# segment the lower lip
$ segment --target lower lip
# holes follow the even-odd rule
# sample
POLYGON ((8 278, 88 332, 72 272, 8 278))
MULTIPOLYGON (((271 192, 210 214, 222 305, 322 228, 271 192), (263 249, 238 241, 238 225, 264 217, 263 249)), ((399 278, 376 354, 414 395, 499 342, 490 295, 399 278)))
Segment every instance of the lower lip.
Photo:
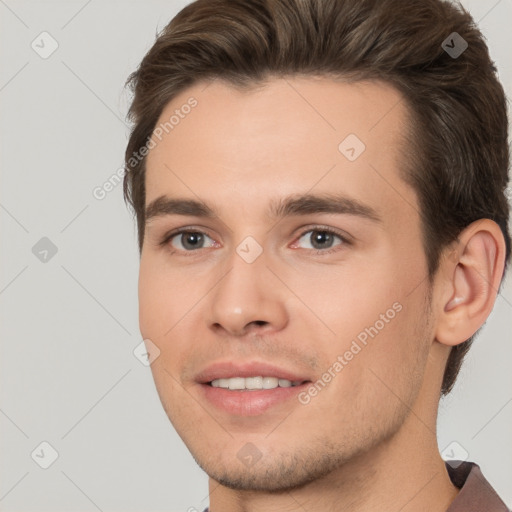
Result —
POLYGON ((273 389, 255 390, 229 390, 205 384, 201 385, 202 392, 207 401, 208 401, 218 408, 232 415, 245 416, 255 416, 260 415, 272 407, 279 405, 294 398, 298 401, 297 396, 310 383, 304 383, 300 385, 289 387, 278 387, 273 389))

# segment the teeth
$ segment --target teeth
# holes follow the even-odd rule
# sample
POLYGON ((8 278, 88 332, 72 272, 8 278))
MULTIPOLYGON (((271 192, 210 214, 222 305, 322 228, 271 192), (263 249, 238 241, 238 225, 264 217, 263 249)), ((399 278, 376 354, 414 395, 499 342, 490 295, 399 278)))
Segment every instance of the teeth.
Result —
POLYGON ((263 378, 258 376, 259 377, 253 377, 245 378, 245 388, 250 390, 255 389, 262 389, 263 387, 263 378))
POLYGON ((213 380, 210 384, 214 387, 218 387, 231 390, 250 390, 273 389, 280 387, 289 387, 296 386, 302 383, 302 381, 290 381, 286 379, 279 379, 275 377, 269 377, 256 376, 244 378, 242 377, 237 377, 213 380))
POLYGON ((273 377, 264 377, 263 380, 263 389, 273 389, 277 387, 278 387, 279 381, 277 378, 273 377))
POLYGON ((236 390, 245 389, 245 378, 237 377, 236 378, 232 378, 228 379, 228 386, 230 390, 236 390))

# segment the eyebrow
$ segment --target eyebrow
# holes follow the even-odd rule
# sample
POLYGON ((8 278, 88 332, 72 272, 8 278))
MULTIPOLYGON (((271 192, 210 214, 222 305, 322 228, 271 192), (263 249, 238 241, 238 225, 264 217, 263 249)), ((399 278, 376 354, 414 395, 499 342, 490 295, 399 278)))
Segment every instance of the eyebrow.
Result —
MULTIPOLYGON (((357 200, 338 194, 326 194, 313 194, 293 195, 283 198, 272 200, 269 205, 268 216, 274 220, 292 216, 321 213, 344 214, 358 216, 380 224, 382 219, 374 208, 357 200)), ((197 200, 184 198, 170 198, 164 195, 154 200, 145 208, 145 224, 154 218, 173 215, 191 216, 212 219, 218 217, 217 211, 205 203, 197 200)))

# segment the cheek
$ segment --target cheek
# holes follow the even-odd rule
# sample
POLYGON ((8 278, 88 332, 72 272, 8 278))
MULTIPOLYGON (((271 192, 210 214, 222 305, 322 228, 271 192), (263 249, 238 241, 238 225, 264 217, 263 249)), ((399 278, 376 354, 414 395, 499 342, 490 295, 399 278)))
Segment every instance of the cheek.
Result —
POLYGON ((139 318, 139 325, 141 333, 144 338, 155 339, 162 331, 162 313, 166 307, 165 301, 156 299, 161 296, 161 288, 158 283, 157 271, 142 260, 140 266, 138 288, 139 318))
MULTIPOLYGON (((376 336, 369 341, 368 359, 362 363, 366 365, 366 376, 374 391, 374 396, 381 400, 391 401, 397 405, 401 402, 411 406, 421 387, 429 352, 430 342, 430 332, 427 314, 422 304, 415 300, 409 298, 400 302, 401 309, 389 323, 385 324, 376 336)), ((383 324, 374 325, 378 328, 383 324)))
POLYGON ((403 305, 403 309, 379 331, 380 324, 376 325, 378 332, 369 329, 361 331, 368 335, 365 344, 359 341, 357 337, 346 340, 336 353, 331 350, 331 358, 334 362, 338 353, 345 357, 347 349, 351 358, 333 381, 333 386, 326 390, 323 403, 333 418, 348 418, 346 427, 356 439, 360 433, 370 430, 385 432, 391 432, 402 422, 413 405, 421 388, 428 355, 426 340, 428 336, 414 325, 414 318, 418 319, 416 310, 408 303, 403 305))
POLYGON ((171 390, 173 379, 166 373, 168 372, 179 381, 180 369, 189 356, 193 346, 190 342, 191 332, 198 325, 191 326, 191 320, 196 310, 200 298, 204 295, 204 291, 198 285, 191 286, 186 284, 191 281, 188 277, 184 278, 183 274, 163 267, 154 258, 141 259, 138 288, 139 316, 139 328, 144 339, 149 339, 160 349, 160 356, 151 366, 157 385, 164 385, 167 390, 171 390))
POLYGON ((383 266, 366 274, 341 276, 337 280, 325 281, 322 287, 309 287, 308 305, 332 332, 323 337, 316 336, 317 347, 326 369, 336 374, 334 389, 351 396, 357 395, 360 399, 369 400, 379 407, 379 401, 393 399, 392 390, 405 400, 410 400, 419 388, 427 359, 431 335, 428 325, 428 319, 423 298, 427 292, 422 285, 411 292, 417 284, 411 272, 398 272, 394 269, 383 266), (343 369, 332 368, 341 355, 343 369))
POLYGON ((375 258, 380 263, 370 265, 368 260, 354 261, 338 267, 323 267, 307 272, 289 272, 283 279, 301 300, 300 311, 295 312, 298 322, 305 314, 308 319, 314 319, 310 326, 316 328, 319 334, 326 336, 325 349, 342 348, 360 334, 363 342, 365 337, 369 339, 368 329, 376 330, 372 327, 376 324, 379 331, 388 326, 399 313, 393 307, 402 297, 400 280, 394 275, 390 266, 385 264, 384 258, 375 258), (380 319, 384 314, 384 320, 380 319))
POLYGON ((147 338, 164 339, 166 335, 186 312, 191 308, 194 303, 193 291, 198 287, 185 287, 176 272, 162 266, 155 258, 143 257, 140 266, 138 286, 139 318, 139 324, 142 335, 147 338))

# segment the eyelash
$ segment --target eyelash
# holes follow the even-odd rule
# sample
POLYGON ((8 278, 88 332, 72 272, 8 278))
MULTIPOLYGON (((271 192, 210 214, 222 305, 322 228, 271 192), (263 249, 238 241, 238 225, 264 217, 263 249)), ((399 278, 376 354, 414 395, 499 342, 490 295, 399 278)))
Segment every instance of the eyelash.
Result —
MULTIPOLYGON (((342 249, 336 249, 336 247, 347 245, 352 245, 352 242, 340 232, 332 228, 328 228, 323 226, 314 226, 300 233, 296 240, 300 240, 305 234, 317 231, 317 232, 326 233, 337 236, 341 241, 342 243, 326 250, 316 249, 305 249, 313 252, 317 255, 325 256, 342 249)), ((162 246, 167 246, 172 239, 177 236, 186 233, 195 233, 202 234, 209 236, 207 233, 193 228, 181 228, 165 235, 159 245, 162 246)), ((176 249, 171 249, 171 254, 175 254, 177 252, 181 252, 185 256, 196 256, 201 249, 187 251, 183 251, 176 249)))

